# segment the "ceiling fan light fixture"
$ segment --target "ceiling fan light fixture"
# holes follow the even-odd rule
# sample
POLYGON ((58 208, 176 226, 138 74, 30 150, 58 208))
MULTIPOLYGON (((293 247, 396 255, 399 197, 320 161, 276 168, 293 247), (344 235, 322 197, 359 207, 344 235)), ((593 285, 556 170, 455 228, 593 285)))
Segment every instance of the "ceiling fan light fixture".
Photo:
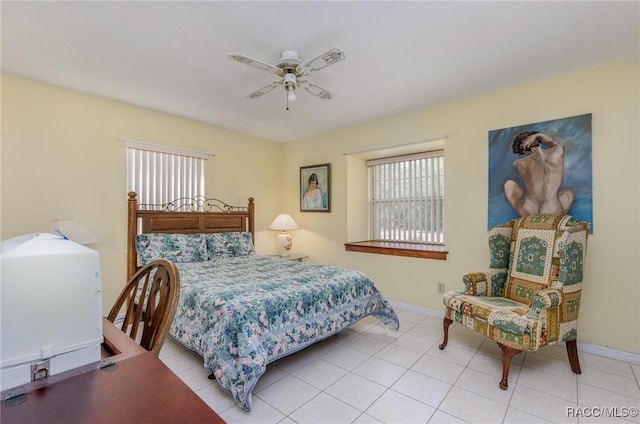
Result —
POLYGON ((286 73, 284 76, 284 85, 286 90, 291 90, 295 89, 297 85, 297 81, 296 76, 292 73, 286 73))
POLYGON ((252 58, 240 53, 232 53, 228 54, 229 59, 251 66, 258 69, 264 70, 276 75, 282 79, 275 81, 268 85, 246 96, 251 99, 256 99, 273 90, 278 86, 283 86, 287 94, 287 103, 296 99, 295 91, 300 85, 310 94, 322 100, 329 100, 333 98, 333 94, 323 88, 305 80, 298 81, 298 78, 302 78, 307 76, 311 73, 325 68, 345 59, 344 51, 334 48, 319 56, 303 63, 296 52, 289 50, 283 51, 280 58, 274 65, 252 58))

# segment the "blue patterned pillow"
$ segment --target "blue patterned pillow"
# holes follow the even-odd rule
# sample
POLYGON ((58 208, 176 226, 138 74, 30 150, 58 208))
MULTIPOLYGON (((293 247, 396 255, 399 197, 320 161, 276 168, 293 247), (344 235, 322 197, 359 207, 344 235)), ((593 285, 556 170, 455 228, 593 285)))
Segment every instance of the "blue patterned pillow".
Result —
POLYGON ((205 235, 206 240, 207 254, 209 259, 212 259, 220 257, 228 257, 235 256, 231 245, 231 242, 227 236, 230 233, 211 233, 205 235))
POLYGON ((255 249, 253 242, 252 235, 250 232, 237 232, 235 233, 229 233, 234 242, 232 245, 235 256, 247 256, 256 254, 255 249))
POLYGON ((207 253, 210 260, 217 257, 228 257, 254 255, 255 253, 251 232, 230 232, 228 233, 212 233, 206 235, 207 253))
POLYGON ((141 234, 136 236, 136 248, 139 254, 141 263, 143 265, 156 259, 163 258, 177 263, 184 262, 199 262, 208 260, 207 250, 207 246, 205 238, 202 234, 174 234, 152 233, 141 234))

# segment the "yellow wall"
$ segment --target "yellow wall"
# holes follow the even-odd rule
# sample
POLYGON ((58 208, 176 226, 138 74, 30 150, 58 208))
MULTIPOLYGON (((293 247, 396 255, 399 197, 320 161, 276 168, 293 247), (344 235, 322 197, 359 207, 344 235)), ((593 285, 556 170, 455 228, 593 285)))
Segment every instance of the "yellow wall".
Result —
POLYGON ((437 282, 445 282, 447 290, 462 289, 462 272, 484 270, 488 264, 487 230, 488 164, 488 134, 489 130, 589 113, 593 114, 593 170, 594 234, 590 237, 579 326, 579 342, 604 346, 625 352, 640 353, 639 310, 640 293, 639 210, 639 66, 636 58, 537 81, 385 119, 288 144, 284 155, 284 203, 302 229, 294 233, 294 250, 307 252, 317 262, 336 264, 365 271, 391 300, 442 312, 442 296, 437 293, 437 282), (342 154, 368 148, 429 138, 446 133, 446 244, 450 253, 447 261, 440 261, 346 252, 342 244, 360 235, 365 217, 352 199, 366 197, 366 183, 357 172, 358 161, 342 154), (297 167, 331 162, 332 168, 332 213, 299 213, 297 167))
POLYGON ((52 219, 74 219, 98 237, 100 243, 90 246, 100 251, 101 258, 103 293, 103 309, 106 314, 125 282, 126 222, 126 160, 124 143, 115 140, 124 138, 214 153, 206 165, 206 191, 232 205, 246 205, 248 197, 256 198, 256 244, 259 251, 263 245, 269 254, 274 243, 272 232, 265 229, 279 211, 281 199, 279 187, 281 178, 280 165, 284 145, 225 130, 214 126, 127 104, 35 82, 9 75, 2 75, 2 142, 1 173, 2 195, 1 234, 2 240, 19 235, 42 231, 52 219))
POLYGON ((488 130, 588 113, 593 113, 593 187, 595 232, 590 239, 579 328, 579 342, 593 344, 631 353, 640 354, 639 313, 640 288, 639 167, 639 67, 637 58, 562 75, 377 121, 284 145, 228 131, 214 126, 7 75, 2 75, 1 239, 41 230, 54 218, 74 218, 101 239, 94 247, 101 252, 105 309, 110 306, 125 280, 125 147, 115 139, 126 138, 212 152, 207 174, 207 192, 231 203, 244 204, 249 196, 256 197, 258 253, 274 253, 276 236, 266 228, 279 211, 291 213, 302 229, 292 232, 295 251, 309 253, 313 261, 360 269, 372 277, 390 300, 442 312, 441 296, 436 291, 436 282, 445 282, 447 290, 461 288, 462 272, 485 269, 486 263, 488 130), (358 161, 342 153, 428 138, 446 133, 446 242, 450 253, 447 262, 345 252, 343 243, 363 233, 365 209, 355 202, 366 200, 366 179, 360 174, 358 161), (299 167, 324 163, 332 164, 332 213, 299 213, 299 167))

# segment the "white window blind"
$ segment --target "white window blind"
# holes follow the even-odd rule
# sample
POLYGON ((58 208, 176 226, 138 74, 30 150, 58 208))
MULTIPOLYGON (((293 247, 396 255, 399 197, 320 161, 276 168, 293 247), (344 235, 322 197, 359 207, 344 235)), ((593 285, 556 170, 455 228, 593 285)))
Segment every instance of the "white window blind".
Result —
POLYGON ((371 234, 373 240, 444 244, 444 150, 434 151, 367 161, 370 172, 370 192, 371 234))
POLYGON ((205 193, 204 184, 205 180, 204 167, 208 154, 138 142, 126 141, 127 153, 127 191, 133 191, 137 193, 137 199, 140 204, 158 204, 170 202, 183 197, 192 198, 205 193))

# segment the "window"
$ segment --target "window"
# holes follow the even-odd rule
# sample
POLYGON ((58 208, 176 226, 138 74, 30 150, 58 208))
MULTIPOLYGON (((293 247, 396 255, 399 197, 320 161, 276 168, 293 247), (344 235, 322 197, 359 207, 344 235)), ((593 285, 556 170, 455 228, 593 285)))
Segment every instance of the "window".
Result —
POLYGON ((205 182, 204 165, 209 155, 205 153, 191 151, 132 141, 126 141, 127 153, 127 191, 135 191, 139 204, 162 204, 181 198, 192 198, 196 196, 203 196, 205 192, 205 182))
POLYGON ((444 189, 445 145, 446 135, 411 142, 374 147, 346 153, 348 173, 347 186, 349 193, 347 207, 347 236, 350 241, 344 243, 346 251, 427 259, 446 260, 448 252, 444 243, 444 208, 445 194, 444 189))
POLYGON ((417 243, 444 244, 444 150, 366 161, 370 176, 370 205, 371 239, 378 241, 387 241, 417 243))

